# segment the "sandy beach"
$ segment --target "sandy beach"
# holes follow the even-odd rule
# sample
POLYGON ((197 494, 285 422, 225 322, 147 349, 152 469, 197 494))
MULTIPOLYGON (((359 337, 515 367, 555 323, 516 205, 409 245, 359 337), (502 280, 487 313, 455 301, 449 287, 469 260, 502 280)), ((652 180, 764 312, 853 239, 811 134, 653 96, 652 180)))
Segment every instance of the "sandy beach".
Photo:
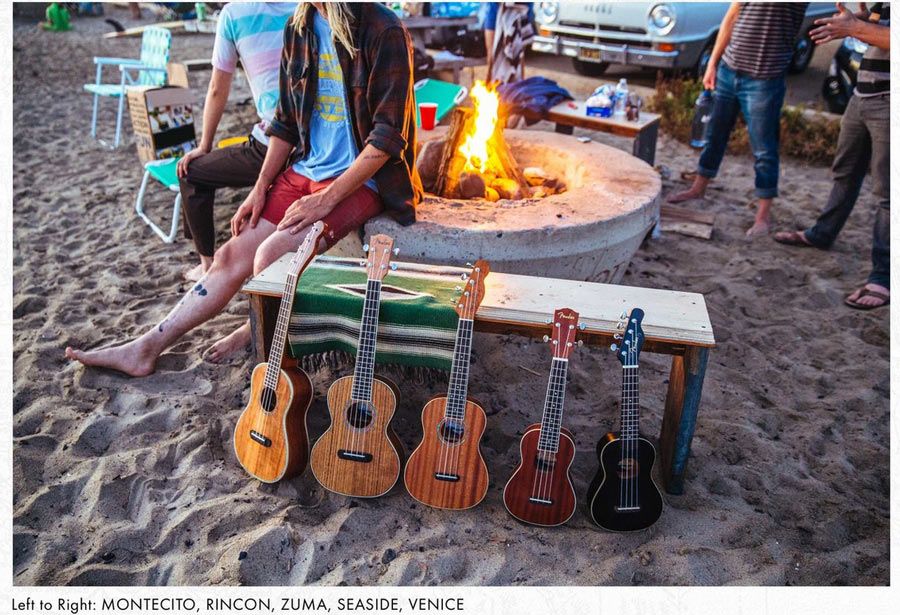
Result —
MULTIPOLYGON (((634 257, 623 284, 703 293, 719 344, 710 355, 684 495, 666 495, 666 511, 651 530, 625 535, 605 533, 594 526, 582 507, 564 527, 550 529, 520 525, 503 509, 502 487, 518 461, 521 430, 540 419, 550 353, 538 340, 481 334, 475 337, 470 393, 480 399, 490 415, 483 450, 492 480, 483 504, 461 513, 435 510, 416 504, 401 486, 377 500, 350 499, 326 492, 309 473, 277 485, 263 485, 245 474, 234 457, 230 435, 246 400, 253 361, 246 350, 222 367, 204 362, 200 353, 247 318, 247 298, 238 294, 222 315, 192 332, 160 359, 155 375, 135 380, 67 361, 62 352, 67 345, 92 348, 133 337, 160 320, 188 287, 181 274, 198 262, 191 241, 164 244, 134 215, 134 201, 142 174, 129 128, 126 145, 110 152, 89 137, 91 98, 81 87, 95 76, 92 56, 138 57, 140 38, 102 39, 111 28, 100 19, 76 19, 71 33, 41 33, 30 20, 14 21, 14 213, 13 572, 16 585, 394 584, 415 585, 669 585, 883 585, 889 582, 889 312, 853 312, 841 300, 867 277, 875 197, 867 179, 856 210, 831 252, 786 248, 767 238, 748 241, 743 233, 752 222, 753 177, 750 157, 728 157, 707 198, 690 206, 717 214, 711 241, 670 233, 646 242, 634 257)), ((610 351, 591 347, 572 358, 564 425, 575 434, 578 451, 571 472, 580 499, 597 468, 593 447, 606 432, 617 429, 621 369, 610 351)), ((830 190, 830 170, 783 159, 780 195, 774 209, 775 230, 802 228, 814 219, 830 190)), ((668 376, 668 358, 647 353, 642 360, 642 432, 657 439, 668 376)), ((394 426, 409 451, 420 441, 419 413, 426 399, 446 390, 446 378, 429 383, 406 381, 394 426)), ((695 167, 697 152, 661 134, 656 162, 670 171, 663 193, 684 185, 679 176, 695 167)), ((255 119, 246 81, 237 79, 218 136, 244 136, 255 119)), ((317 394, 309 413, 310 436, 315 439, 329 424, 323 395, 332 381, 350 368, 311 373, 317 394)), ((209 58, 212 35, 174 35, 172 59, 209 58)), ((220 244, 244 191, 221 191, 216 200, 220 244)), ((116 104, 104 100, 98 128, 111 136, 116 104)), ((172 195, 156 186, 149 206, 170 211, 172 195)), ((209 73, 193 73, 191 86, 202 103, 209 73)), ((583 132, 596 140, 630 151, 625 139, 583 132)), ((109 9, 107 14, 131 26, 126 11, 109 9)))

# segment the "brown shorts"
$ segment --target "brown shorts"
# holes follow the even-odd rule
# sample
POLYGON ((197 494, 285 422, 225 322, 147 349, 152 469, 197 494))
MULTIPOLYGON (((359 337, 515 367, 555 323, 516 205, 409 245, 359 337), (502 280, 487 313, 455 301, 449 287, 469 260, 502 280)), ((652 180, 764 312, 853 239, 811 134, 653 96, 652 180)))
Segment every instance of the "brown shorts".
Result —
MULTIPOLYGON (((328 214, 323 219, 327 226, 324 238, 329 249, 351 231, 361 226, 368 220, 383 211, 383 206, 379 195, 369 187, 363 186, 345 198, 328 214)), ((280 223, 291 204, 302 197, 319 192, 329 186, 335 177, 318 183, 289 169, 278 177, 267 193, 265 205, 261 217, 276 225, 280 223)))

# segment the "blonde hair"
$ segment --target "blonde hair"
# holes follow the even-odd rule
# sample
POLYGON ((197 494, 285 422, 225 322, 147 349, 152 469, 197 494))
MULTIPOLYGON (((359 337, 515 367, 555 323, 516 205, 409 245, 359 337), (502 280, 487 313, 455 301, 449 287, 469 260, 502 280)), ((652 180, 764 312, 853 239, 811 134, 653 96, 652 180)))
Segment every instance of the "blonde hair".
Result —
MULTIPOLYGON (((326 14, 322 16, 328 21, 332 34, 332 40, 335 45, 341 44, 349 54, 351 58, 355 58, 357 51, 353 44, 350 28, 353 17, 347 2, 327 2, 326 14)), ((293 17, 294 28, 297 33, 301 31, 309 11, 315 9, 311 2, 299 2, 293 17)))

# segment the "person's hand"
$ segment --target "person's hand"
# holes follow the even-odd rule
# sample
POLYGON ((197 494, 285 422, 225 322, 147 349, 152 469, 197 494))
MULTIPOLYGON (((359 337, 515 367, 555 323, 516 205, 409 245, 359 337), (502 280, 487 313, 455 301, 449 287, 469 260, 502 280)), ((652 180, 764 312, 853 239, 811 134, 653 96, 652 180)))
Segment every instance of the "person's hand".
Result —
POLYGON ((186 177, 188 170, 188 166, 192 160, 209 153, 210 149, 206 148, 198 147, 191 150, 180 159, 179 160, 176 166, 177 177, 181 179, 186 177))
POLYGON ((266 191, 259 188, 254 187, 231 219, 231 229, 233 236, 237 236, 248 224, 244 224, 249 216, 249 228, 255 228, 266 202, 266 191))
POLYGON ((849 36, 853 36, 857 24, 859 20, 840 2, 836 3, 838 10, 832 17, 819 19, 814 22, 818 27, 810 31, 810 38, 818 45, 823 44, 832 40, 839 39, 849 36))
POLYGON ((314 222, 322 219, 335 208, 327 189, 304 197, 293 202, 286 212, 284 217, 278 226, 278 230, 290 229, 290 234, 295 234, 314 222))
POLYGON ((709 62, 707 66, 703 77, 702 82, 704 89, 711 91, 715 89, 717 69, 716 65, 712 62, 709 62))
POLYGON ((857 3, 859 8, 854 14, 854 16, 863 21, 868 21, 871 13, 868 7, 868 4, 864 2, 857 3))

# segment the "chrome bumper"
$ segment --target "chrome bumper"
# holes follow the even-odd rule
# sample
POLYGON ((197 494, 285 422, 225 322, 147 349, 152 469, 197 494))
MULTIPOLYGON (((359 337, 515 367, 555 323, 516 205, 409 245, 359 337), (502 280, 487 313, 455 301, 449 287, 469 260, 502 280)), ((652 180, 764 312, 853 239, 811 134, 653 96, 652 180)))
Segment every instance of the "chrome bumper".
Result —
POLYGON ((551 37, 541 36, 534 36, 532 46, 533 51, 576 57, 589 62, 607 62, 617 64, 632 65, 663 68, 671 68, 676 66, 679 53, 677 50, 667 52, 643 48, 631 48, 627 44, 615 45, 588 42, 565 39, 558 36, 551 37), (600 57, 594 57, 596 53, 600 57))

